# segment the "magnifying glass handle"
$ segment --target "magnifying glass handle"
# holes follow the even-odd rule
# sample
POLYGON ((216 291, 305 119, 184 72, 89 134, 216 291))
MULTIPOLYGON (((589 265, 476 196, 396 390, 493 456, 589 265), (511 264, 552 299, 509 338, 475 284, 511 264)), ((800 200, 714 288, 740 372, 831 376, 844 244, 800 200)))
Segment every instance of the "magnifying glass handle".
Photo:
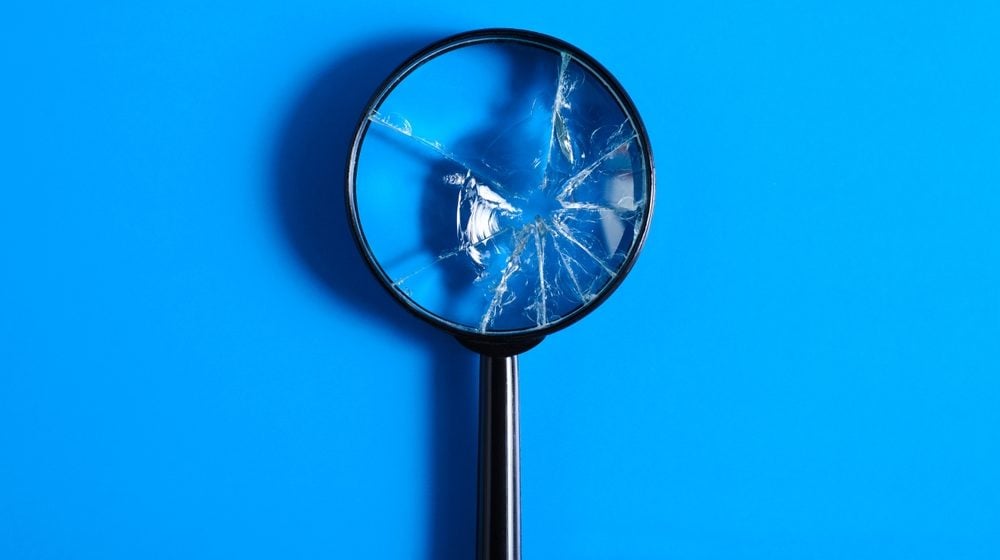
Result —
POLYGON ((517 357, 494 357, 480 355, 480 419, 477 560, 520 560, 520 492, 518 376, 517 357))

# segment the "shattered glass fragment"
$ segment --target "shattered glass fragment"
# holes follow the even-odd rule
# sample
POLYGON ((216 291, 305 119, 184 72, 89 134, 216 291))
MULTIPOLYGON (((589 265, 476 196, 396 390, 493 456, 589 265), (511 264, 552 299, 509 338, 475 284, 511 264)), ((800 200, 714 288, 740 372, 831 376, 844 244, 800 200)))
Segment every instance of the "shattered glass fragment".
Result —
POLYGON ((570 315, 600 295, 626 264, 644 226, 649 178, 637 130, 611 89, 584 63, 573 56, 528 43, 498 43, 484 42, 426 61, 403 80, 372 110, 358 160, 356 196, 366 240, 387 278, 420 308, 465 330, 480 332, 524 331, 543 327, 570 315))

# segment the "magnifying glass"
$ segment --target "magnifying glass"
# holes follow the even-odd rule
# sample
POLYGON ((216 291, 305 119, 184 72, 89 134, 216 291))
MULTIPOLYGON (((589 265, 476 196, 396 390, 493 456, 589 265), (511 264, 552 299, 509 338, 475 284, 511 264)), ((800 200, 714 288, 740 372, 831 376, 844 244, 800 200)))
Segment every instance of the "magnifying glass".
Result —
POLYGON ((477 553, 479 560, 520 559, 519 443, 517 356, 589 313, 615 290, 633 265, 648 230, 654 198, 653 164, 647 135, 633 102, 612 75, 590 56, 559 39, 524 30, 490 29, 460 34, 431 45, 400 66, 376 92, 358 126, 349 157, 346 195, 350 224, 359 249, 378 280, 403 307, 429 323, 454 335, 463 345, 481 355, 480 392, 479 495, 477 553))

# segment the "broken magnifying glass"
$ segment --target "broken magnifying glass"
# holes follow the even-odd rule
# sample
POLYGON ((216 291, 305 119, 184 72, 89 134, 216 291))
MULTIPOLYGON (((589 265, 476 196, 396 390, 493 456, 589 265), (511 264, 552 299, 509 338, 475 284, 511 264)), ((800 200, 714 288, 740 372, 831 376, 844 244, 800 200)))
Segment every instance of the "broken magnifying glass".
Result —
POLYGON ((374 96, 359 125, 350 154, 347 182, 348 216, 360 250, 380 282, 411 312, 453 335, 481 356, 478 559, 520 559, 517 356, 586 314, 609 296, 627 274, 640 250, 649 225, 654 195, 653 166, 648 139, 635 107, 618 82, 599 63, 575 47, 552 37, 520 30, 492 29, 461 34, 430 46, 399 67, 374 96))

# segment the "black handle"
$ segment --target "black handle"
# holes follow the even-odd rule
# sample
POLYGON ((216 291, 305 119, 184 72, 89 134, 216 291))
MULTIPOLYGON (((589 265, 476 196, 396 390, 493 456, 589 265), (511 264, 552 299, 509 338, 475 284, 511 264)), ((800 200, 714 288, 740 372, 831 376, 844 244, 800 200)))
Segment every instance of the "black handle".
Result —
POLYGON ((520 560, 519 408, 517 356, 494 357, 480 355, 480 419, 477 560, 520 560))

